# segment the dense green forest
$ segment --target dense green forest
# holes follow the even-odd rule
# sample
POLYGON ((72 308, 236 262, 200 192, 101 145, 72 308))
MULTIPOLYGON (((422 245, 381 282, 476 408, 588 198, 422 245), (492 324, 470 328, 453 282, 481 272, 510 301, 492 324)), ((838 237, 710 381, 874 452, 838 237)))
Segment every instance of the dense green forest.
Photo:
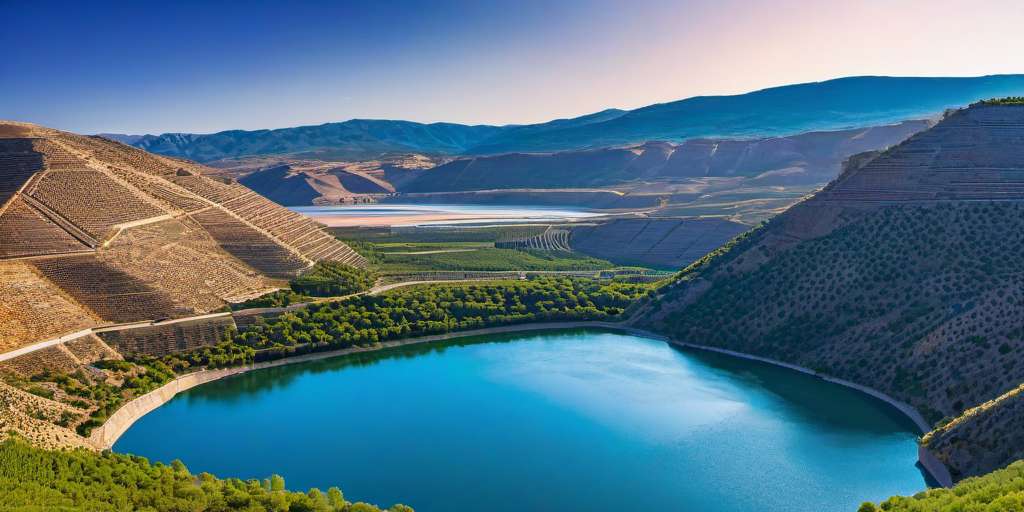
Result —
POLYGON ((236 310, 255 308, 280 307, 310 301, 312 297, 328 297, 349 295, 371 289, 378 275, 374 271, 352 267, 336 262, 319 262, 306 272, 289 282, 289 289, 278 290, 244 302, 232 304, 231 309, 236 310))
POLYGON ((374 272, 349 266, 339 262, 319 262, 311 269, 302 275, 290 281, 290 288, 296 293, 309 296, 322 297, 346 295, 366 290, 373 286, 376 276, 374 272))
POLYGON ((343 301, 314 304, 295 312, 290 312, 268 320, 261 320, 235 334, 232 341, 236 344, 256 349, 257 360, 313 350, 341 348, 413 336, 445 333, 453 331, 539 321, 607 320, 620 315, 633 301, 648 294, 652 288, 648 285, 552 277, 539 277, 528 280, 410 287, 379 296, 362 296, 343 301))
MULTIPOLYGON (((275 476, 262 480, 219 479, 207 473, 192 475, 179 460, 167 465, 159 463, 152 464, 144 458, 107 452, 101 454, 81 449, 54 451, 37 448, 18 438, 10 438, 0 443, 0 508, 5 511, 38 512, 53 510, 91 512, 139 510, 159 512, 194 511, 355 512, 372 512, 381 510, 374 505, 347 502, 339 488, 333 487, 326 492, 313 488, 306 493, 287 491, 283 477, 275 476)), ((411 507, 396 505, 387 510, 394 512, 412 512, 411 507)))
POLYGON ((950 489, 933 489, 908 497, 892 497, 880 504, 864 503, 857 512, 1019 512, 1024 511, 1024 461, 1018 461, 1003 469, 978 477, 965 479, 950 489))

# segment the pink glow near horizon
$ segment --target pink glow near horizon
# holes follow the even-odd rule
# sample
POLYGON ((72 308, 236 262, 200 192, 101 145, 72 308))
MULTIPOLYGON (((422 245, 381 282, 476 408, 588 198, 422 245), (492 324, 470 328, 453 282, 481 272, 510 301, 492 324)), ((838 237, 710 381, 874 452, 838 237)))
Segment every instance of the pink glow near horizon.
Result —
POLYGON ((397 0, 393 2, 307 2, 255 3, 244 8, 218 3, 133 4, 132 9, 69 4, 56 17, 45 3, 25 3, 6 12, 11 18, 0 39, 20 48, 0 65, 0 117, 30 121, 81 132, 158 133, 172 131, 198 132, 283 127, 364 118, 492 124, 529 123, 585 114, 612 107, 632 108, 699 95, 735 94, 767 87, 856 75, 961 76, 1024 72, 1024 2, 1017 0, 778 0, 558 0, 397 0))

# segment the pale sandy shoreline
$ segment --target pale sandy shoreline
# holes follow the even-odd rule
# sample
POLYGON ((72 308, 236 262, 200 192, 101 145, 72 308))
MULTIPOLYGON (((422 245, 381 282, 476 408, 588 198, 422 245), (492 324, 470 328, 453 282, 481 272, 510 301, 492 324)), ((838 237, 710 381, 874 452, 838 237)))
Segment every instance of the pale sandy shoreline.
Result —
MULTIPOLYGON (((102 425, 93 430, 88 440, 91 445, 100 450, 110 449, 124 432, 139 419, 172 399, 176 394, 200 385, 230 376, 256 370, 359 353, 374 352, 390 348, 483 335, 581 328, 592 328, 614 330, 662 341, 675 346, 718 353, 749 360, 757 361, 793 370, 862 392, 885 402, 912 420, 922 434, 929 431, 930 427, 919 412, 913 407, 873 388, 823 374, 808 368, 768 358, 720 348, 674 340, 665 336, 619 323, 586 321, 569 322, 530 323, 478 329, 389 341, 367 348, 356 347, 332 351, 312 353, 239 367, 223 369, 202 370, 181 376, 145 395, 138 397, 121 407, 102 425)), ((948 468, 923 446, 919 446, 918 457, 920 465, 943 487, 951 487, 953 483, 948 468)))

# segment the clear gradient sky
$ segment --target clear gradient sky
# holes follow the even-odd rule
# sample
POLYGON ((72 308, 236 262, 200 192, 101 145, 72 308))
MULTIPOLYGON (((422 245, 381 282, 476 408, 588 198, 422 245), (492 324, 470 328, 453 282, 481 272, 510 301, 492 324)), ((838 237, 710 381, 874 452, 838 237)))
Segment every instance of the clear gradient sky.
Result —
POLYGON ((1024 72, 1024 3, 1020 0, 803 0, 553 1, 513 0, 317 2, 135 1, 121 3, 0 0, 4 56, 0 61, 0 118, 29 121, 82 133, 112 132, 127 133, 197 132, 283 127, 360 118, 379 118, 497 124, 538 122, 616 107, 631 108, 698 95, 739 93, 764 87, 854 75, 959 76, 1024 72))

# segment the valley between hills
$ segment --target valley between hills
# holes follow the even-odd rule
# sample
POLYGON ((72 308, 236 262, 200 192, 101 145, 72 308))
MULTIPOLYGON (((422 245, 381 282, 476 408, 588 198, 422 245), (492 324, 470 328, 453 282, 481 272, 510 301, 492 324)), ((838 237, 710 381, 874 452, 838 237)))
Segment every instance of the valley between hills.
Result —
MULTIPOLYGON (((940 483, 960 485, 888 500, 883 510, 952 510, 975 502, 1000 508, 999 496, 1019 494, 1024 426, 1020 397, 1024 381, 1021 255, 1024 251, 1024 103, 1013 97, 951 109, 936 119, 827 131, 738 140, 691 138, 678 142, 642 142, 608 131, 612 146, 589 150, 576 141, 547 153, 472 155, 410 153, 362 164, 296 157, 252 156, 254 165, 221 162, 215 167, 153 153, 100 136, 82 136, 25 123, 0 123, 0 341, 0 417, 5 481, 25 479, 45 488, 48 478, 67 479, 42 507, 72 506, 76 494, 99 509, 106 498, 84 483, 90 473, 129 473, 146 488, 188 503, 239 503, 271 509, 274 499, 297 510, 329 503, 324 510, 377 510, 373 505, 348 503, 339 491, 287 493, 282 481, 223 480, 123 455, 91 453, 110 445, 103 425, 123 408, 190 377, 342 350, 371 350, 412 338, 539 324, 592 322, 641 329, 672 339, 791 364, 879 391, 919 412, 931 430, 920 439, 921 461, 940 483), (331 230, 281 205, 387 199, 396 193, 430 202, 468 193, 510 202, 560 192, 608 215, 595 221, 522 226, 394 230, 331 230), (737 206, 775 186, 793 194, 745 211, 737 206), (81 469, 48 476, 25 471, 30 464, 81 469)), ((558 133, 589 133, 591 123, 631 126, 625 113, 607 110, 558 133)), ((123 480, 109 479, 104 488, 124 504, 142 499, 123 480)), ((459 148, 517 148, 535 136, 521 127, 512 141, 459 148)), ((827 128, 803 118, 794 127, 827 128)))

